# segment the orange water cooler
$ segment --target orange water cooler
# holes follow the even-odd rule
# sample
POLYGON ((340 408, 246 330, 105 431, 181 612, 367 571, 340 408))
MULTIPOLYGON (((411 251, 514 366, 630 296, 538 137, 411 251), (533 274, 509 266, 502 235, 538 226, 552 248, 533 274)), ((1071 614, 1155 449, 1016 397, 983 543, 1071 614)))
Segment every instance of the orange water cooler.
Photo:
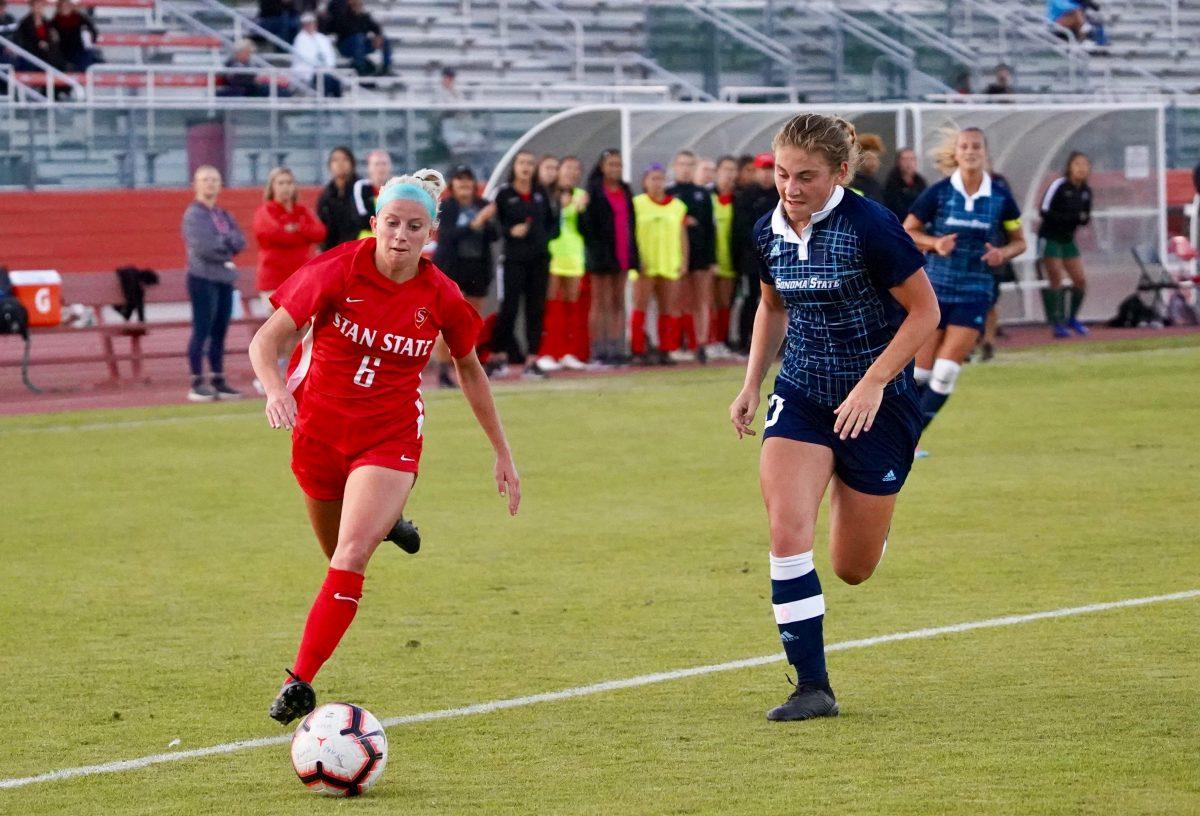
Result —
POLYGON ((19 270, 8 273, 13 287, 14 294, 27 309, 29 316, 29 325, 34 327, 43 326, 58 326, 61 322, 61 277, 56 270, 19 270))

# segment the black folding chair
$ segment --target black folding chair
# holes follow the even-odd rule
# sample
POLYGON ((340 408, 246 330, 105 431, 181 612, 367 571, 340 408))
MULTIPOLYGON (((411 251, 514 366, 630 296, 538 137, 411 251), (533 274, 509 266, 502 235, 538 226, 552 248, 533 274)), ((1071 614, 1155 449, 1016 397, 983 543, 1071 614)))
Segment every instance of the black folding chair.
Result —
POLYGON ((1154 314, 1156 319, 1164 323, 1169 323, 1168 305, 1171 297, 1165 292, 1176 292, 1180 286, 1163 264, 1157 246, 1141 244, 1133 247, 1131 251, 1140 271, 1136 292, 1139 298, 1154 314), (1146 303, 1143 293, 1149 293, 1150 303, 1146 303))

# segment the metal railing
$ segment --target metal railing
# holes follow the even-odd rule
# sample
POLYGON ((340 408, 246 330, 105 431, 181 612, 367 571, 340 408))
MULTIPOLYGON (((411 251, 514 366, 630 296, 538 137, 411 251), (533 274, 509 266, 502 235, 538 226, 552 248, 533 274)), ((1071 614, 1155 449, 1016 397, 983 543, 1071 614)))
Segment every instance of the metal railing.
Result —
MULTIPOLYGON (((40 101, 45 102, 54 101, 56 89, 65 86, 75 92, 83 93, 83 89, 79 82, 69 74, 55 67, 34 54, 26 50, 10 39, 0 35, 0 46, 11 53, 19 59, 32 65, 45 74, 45 93, 36 92, 43 97, 40 101)), ((27 83, 18 83, 23 87, 33 90, 27 83)), ((14 78, 18 72, 14 70, 14 78)))
POLYGON ((289 70, 274 67, 234 68, 219 66, 160 66, 95 64, 86 71, 83 86, 87 99, 95 106, 153 106, 162 101, 197 103, 217 103, 224 105, 266 105, 274 107, 301 106, 305 108, 341 105, 355 101, 359 94, 358 77, 327 69, 316 69, 313 76, 336 81, 341 85, 343 102, 335 98, 321 95, 289 70), (250 76, 255 82, 255 95, 225 94, 229 88, 222 79, 250 76), (200 91, 189 96, 189 91, 200 91))

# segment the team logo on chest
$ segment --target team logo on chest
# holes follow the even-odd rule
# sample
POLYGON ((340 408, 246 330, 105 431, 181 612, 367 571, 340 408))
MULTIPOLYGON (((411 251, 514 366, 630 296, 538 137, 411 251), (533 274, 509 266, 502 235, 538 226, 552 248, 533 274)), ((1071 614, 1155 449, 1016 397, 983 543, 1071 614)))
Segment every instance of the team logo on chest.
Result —
POLYGON ((427 320, 429 316, 429 310, 425 307, 418 307, 414 314, 414 323, 417 328, 421 328, 427 320))

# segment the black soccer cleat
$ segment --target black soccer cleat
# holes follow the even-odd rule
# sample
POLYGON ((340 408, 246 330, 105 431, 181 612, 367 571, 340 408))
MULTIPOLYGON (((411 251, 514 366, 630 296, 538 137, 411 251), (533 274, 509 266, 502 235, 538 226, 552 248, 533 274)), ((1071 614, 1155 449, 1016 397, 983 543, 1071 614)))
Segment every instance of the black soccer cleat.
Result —
POLYGON ((287 672, 291 679, 284 684, 278 695, 269 708, 269 716, 284 725, 313 711, 316 706, 316 698, 314 689, 310 684, 299 679, 289 668, 287 672))
POLYGON ((409 554, 415 554, 420 550, 421 540, 419 531, 415 524, 401 517, 392 528, 384 540, 393 542, 404 551, 409 554))
POLYGON ((783 704, 768 711, 766 716, 769 721, 798 721, 821 717, 833 717, 838 715, 839 708, 831 688, 827 685, 803 682, 795 685, 793 692, 783 704))

